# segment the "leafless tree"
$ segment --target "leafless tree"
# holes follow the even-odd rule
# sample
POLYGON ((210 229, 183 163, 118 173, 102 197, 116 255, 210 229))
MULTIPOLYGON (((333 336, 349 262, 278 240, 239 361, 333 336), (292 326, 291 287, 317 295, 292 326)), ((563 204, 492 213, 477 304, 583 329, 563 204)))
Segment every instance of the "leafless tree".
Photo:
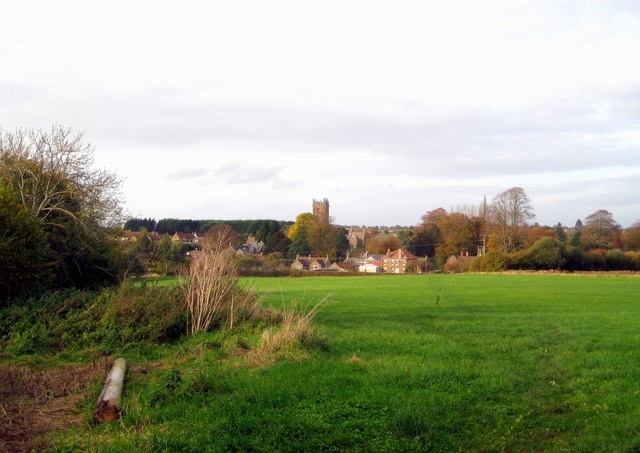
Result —
POLYGON ((50 131, 31 129, 19 129, 14 132, 5 132, 0 129, 0 177, 17 193, 24 208, 44 224, 62 227, 71 224, 85 228, 96 223, 102 226, 110 226, 120 223, 120 188, 121 180, 114 174, 106 170, 93 168, 93 146, 84 142, 83 133, 73 133, 70 129, 55 125, 50 131))
POLYGON ((535 218, 529 197, 521 187, 514 187, 499 194, 493 199, 493 203, 491 207, 491 216, 497 227, 497 231, 494 234, 494 244, 498 245, 504 252, 511 253, 519 249, 524 245, 526 237, 526 229, 529 221, 535 218))
POLYGON ((599 247, 608 248, 617 248, 621 247, 621 238, 622 228, 614 219, 612 214, 608 210, 601 209, 586 217, 583 229, 582 242, 589 248, 595 248, 599 247))

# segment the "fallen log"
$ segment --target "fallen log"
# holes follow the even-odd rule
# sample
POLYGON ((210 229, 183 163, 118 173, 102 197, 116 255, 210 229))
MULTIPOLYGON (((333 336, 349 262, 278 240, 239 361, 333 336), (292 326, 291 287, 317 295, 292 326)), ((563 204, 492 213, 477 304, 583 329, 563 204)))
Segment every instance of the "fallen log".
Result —
POLYGON ((120 404, 121 396, 126 370, 126 362, 124 358, 119 358, 115 360, 111 370, 107 377, 106 381, 98 400, 96 408, 93 414, 93 419, 96 423, 112 421, 119 419, 120 415, 120 404))

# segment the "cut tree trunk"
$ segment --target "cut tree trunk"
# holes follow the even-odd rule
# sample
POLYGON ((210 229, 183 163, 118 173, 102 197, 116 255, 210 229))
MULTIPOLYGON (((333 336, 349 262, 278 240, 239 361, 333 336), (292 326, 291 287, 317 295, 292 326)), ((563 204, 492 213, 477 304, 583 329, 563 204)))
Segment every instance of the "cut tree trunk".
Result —
POLYGON ((106 379, 105 384, 101 393, 95 410, 93 414, 93 420, 98 423, 118 420, 120 416, 120 404, 121 396, 126 370, 126 362, 124 358, 116 359, 110 372, 106 379))

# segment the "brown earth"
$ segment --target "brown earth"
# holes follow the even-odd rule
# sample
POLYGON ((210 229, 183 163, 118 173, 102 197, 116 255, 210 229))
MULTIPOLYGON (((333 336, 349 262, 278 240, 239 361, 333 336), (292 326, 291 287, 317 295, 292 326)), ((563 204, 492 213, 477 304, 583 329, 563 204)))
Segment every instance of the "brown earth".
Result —
POLYGON ((52 446, 49 439, 52 432, 81 426, 90 422, 90 418, 82 410, 82 403, 89 399, 97 399, 99 387, 107 372, 104 365, 95 363, 67 365, 44 369, 20 365, 0 365, 0 452, 26 452, 42 450, 52 446))

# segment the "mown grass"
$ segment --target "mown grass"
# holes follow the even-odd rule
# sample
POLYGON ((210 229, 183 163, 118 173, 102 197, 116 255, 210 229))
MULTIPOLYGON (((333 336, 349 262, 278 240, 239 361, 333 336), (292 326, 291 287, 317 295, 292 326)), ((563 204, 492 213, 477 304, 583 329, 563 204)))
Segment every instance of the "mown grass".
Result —
POLYGON ((114 425, 91 426, 61 435, 57 440, 63 447, 94 451, 574 451, 637 451, 640 447, 640 300, 640 278, 629 276, 544 275, 461 275, 388 275, 365 278, 259 278, 243 280, 262 292, 264 305, 284 308, 294 301, 304 313, 326 298, 312 321, 327 340, 325 346, 314 349, 304 357, 288 357, 263 368, 249 365, 246 355, 259 344, 261 332, 256 329, 194 336, 168 349, 165 358, 155 364, 134 363, 127 377, 122 420, 114 425))

